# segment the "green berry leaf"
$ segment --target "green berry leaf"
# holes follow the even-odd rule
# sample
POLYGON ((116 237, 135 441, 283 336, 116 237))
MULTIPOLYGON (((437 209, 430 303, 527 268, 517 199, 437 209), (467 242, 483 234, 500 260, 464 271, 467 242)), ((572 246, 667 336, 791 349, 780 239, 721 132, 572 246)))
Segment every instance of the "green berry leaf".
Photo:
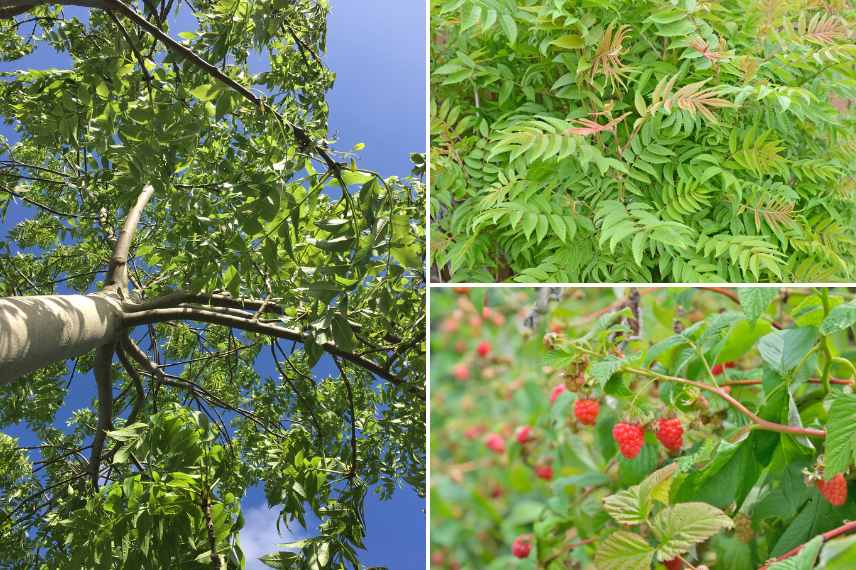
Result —
POLYGON ((747 319, 753 323, 764 313, 772 301, 777 297, 779 292, 778 288, 762 287, 756 288, 738 288, 738 295, 742 309, 747 319))
POLYGON ((774 370, 782 374, 786 374, 798 365, 801 360, 811 349, 817 338, 817 329, 813 327, 803 327, 772 332, 761 338, 758 344, 758 349, 763 360, 774 370))
POLYGON ((600 547, 597 551, 595 560, 598 570, 649 570, 654 553, 654 548, 638 535, 624 531, 617 531, 611 535, 600 547))
POLYGON ((723 529, 731 528, 733 523, 732 519, 719 509, 706 503, 682 503, 665 509, 656 515, 652 525, 653 530, 660 543, 657 549, 657 559, 661 561, 669 560, 688 551, 692 546, 703 542, 723 529))
POLYGON ((856 420, 856 395, 848 394, 836 394, 829 411, 827 426, 828 434, 826 445, 824 472, 827 477, 843 472, 849 466, 856 463, 856 420))

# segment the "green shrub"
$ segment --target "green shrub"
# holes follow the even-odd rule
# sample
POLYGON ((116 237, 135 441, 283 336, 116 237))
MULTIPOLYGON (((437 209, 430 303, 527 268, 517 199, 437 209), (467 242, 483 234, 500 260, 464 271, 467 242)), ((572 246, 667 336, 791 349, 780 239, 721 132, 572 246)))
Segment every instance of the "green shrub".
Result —
POLYGON ((793 0, 769 1, 707 0, 637 1, 605 0, 440 0, 432 3, 432 250, 435 278, 457 281, 524 281, 747 282, 847 280, 854 276, 856 160, 856 79, 856 10, 846 1, 793 0))

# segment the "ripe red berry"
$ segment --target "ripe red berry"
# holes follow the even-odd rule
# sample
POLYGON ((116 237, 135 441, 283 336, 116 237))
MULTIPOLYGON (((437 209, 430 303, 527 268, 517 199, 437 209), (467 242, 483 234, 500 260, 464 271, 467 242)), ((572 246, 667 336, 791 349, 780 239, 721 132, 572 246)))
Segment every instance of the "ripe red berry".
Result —
POLYGON ((665 448, 672 452, 678 452, 683 446, 683 429, 679 418, 662 418, 658 420, 656 433, 656 437, 665 448))
POLYGON ((682 570, 683 566, 680 558, 676 557, 672 559, 664 562, 663 563, 667 570, 682 570))
POLYGON ((728 361, 724 363, 714 365, 711 369, 711 373, 715 376, 722 374, 726 369, 733 368, 736 366, 736 363, 732 361, 728 361))
POLYGON ((464 381, 468 379, 470 375, 469 368, 464 364, 457 364, 453 369, 453 374, 454 378, 460 381, 464 381))
POLYGON ((639 453, 644 444, 644 430, 641 425, 625 422, 618 422, 613 428, 612 432, 614 440, 618 444, 621 454, 628 459, 634 459, 639 453))
POLYGON ((456 294, 463 295, 468 295, 469 293, 469 288, 465 287, 456 287, 452 289, 456 294))
POLYGON ((847 482, 844 477, 843 474, 839 473, 829 480, 820 479, 815 482, 816 486, 822 495, 828 502, 834 506, 842 506, 847 500, 848 489, 847 488, 847 482))
POLYGON ((522 445, 528 442, 532 438, 532 434, 533 430, 530 426, 521 426, 516 429, 515 435, 517 442, 522 445))
POLYGON ((500 454, 505 453, 505 443, 502 437, 495 433, 491 433, 486 436, 485 440, 485 444, 489 449, 495 453, 500 454))
POLYGON ((599 403, 597 400, 587 399, 579 399, 574 402, 574 415, 579 422, 585 425, 595 425, 599 412, 599 403))
POLYGON ((493 316, 493 311, 488 307, 486 306, 482 308, 482 317, 485 319, 489 319, 493 316))
POLYGON ((564 384, 558 384, 553 388, 550 396, 550 400, 551 404, 555 402, 561 394, 568 390, 564 384))
POLYGON ((553 476, 553 470, 552 466, 548 464, 540 465, 535 467, 535 472, 538 477, 543 480, 548 481, 552 480, 553 476))
POLYGON ((531 540, 526 536, 519 536, 513 541, 512 548, 512 554, 517 558, 523 559, 528 557, 531 551, 531 540))
POLYGON ((487 356, 491 351, 491 344, 487 341, 481 341, 478 345, 476 350, 479 355, 483 358, 487 356))

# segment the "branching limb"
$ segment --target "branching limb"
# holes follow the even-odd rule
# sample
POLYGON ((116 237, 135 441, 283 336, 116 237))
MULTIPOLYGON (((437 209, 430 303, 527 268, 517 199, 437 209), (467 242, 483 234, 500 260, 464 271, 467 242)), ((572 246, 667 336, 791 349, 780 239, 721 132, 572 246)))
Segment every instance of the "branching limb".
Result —
MULTIPOLYGON (((125 324, 129 327, 160 322, 190 320, 231 327, 246 331, 305 343, 311 339, 300 331, 251 320, 251 316, 243 317, 232 314, 225 314, 217 311, 192 307, 178 307, 143 311, 125 316, 125 324)), ((332 355, 340 357, 361 367, 394 384, 403 384, 403 380, 378 364, 359 355, 342 349, 329 341, 320 345, 324 350, 332 355)))
POLYGON ((135 205, 127 214, 124 225, 114 248, 108 269, 108 274, 105 282, 104 291, 115 292, 120 289, 126 291, 128 283, 128 277, 127 264, 131 243, 143 211, 154 193, 154 188, 151 184, 147 184, 138 197, 135 205))
POLYGON ((89 462, 89 472, 93 488, 98 489, 98 475, 106 433, 110 428, 112 421, 113 406, 112 395, 112 360, 114 349, 113 345, 105 345, 96 349, 94 373, 97 386, 98 406, 98 419, 89 462))
POLYGON ((352 478, 356 476, 357 472, 357 446, 356 423, 356 416, 353 395, 353 391, 350 382, 346 373, 338 358, 334 358, 334 360, 346 387, 349 404, 349 409, 351 417, 351 465, 347 477, 352 478))

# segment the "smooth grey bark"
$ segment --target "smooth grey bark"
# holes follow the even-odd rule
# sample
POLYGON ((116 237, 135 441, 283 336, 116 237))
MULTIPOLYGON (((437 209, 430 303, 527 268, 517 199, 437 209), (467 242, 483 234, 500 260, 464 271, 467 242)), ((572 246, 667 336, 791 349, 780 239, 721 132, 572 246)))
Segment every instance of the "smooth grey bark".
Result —
POLYGON ((55 362, 78 357, 100 346, 113 343, 124 325, 120 302, 111 296, 94 294, 90 295, 61 295, 14 297, 0 298, 0 385, 9 384, 23 376, 55 362))

